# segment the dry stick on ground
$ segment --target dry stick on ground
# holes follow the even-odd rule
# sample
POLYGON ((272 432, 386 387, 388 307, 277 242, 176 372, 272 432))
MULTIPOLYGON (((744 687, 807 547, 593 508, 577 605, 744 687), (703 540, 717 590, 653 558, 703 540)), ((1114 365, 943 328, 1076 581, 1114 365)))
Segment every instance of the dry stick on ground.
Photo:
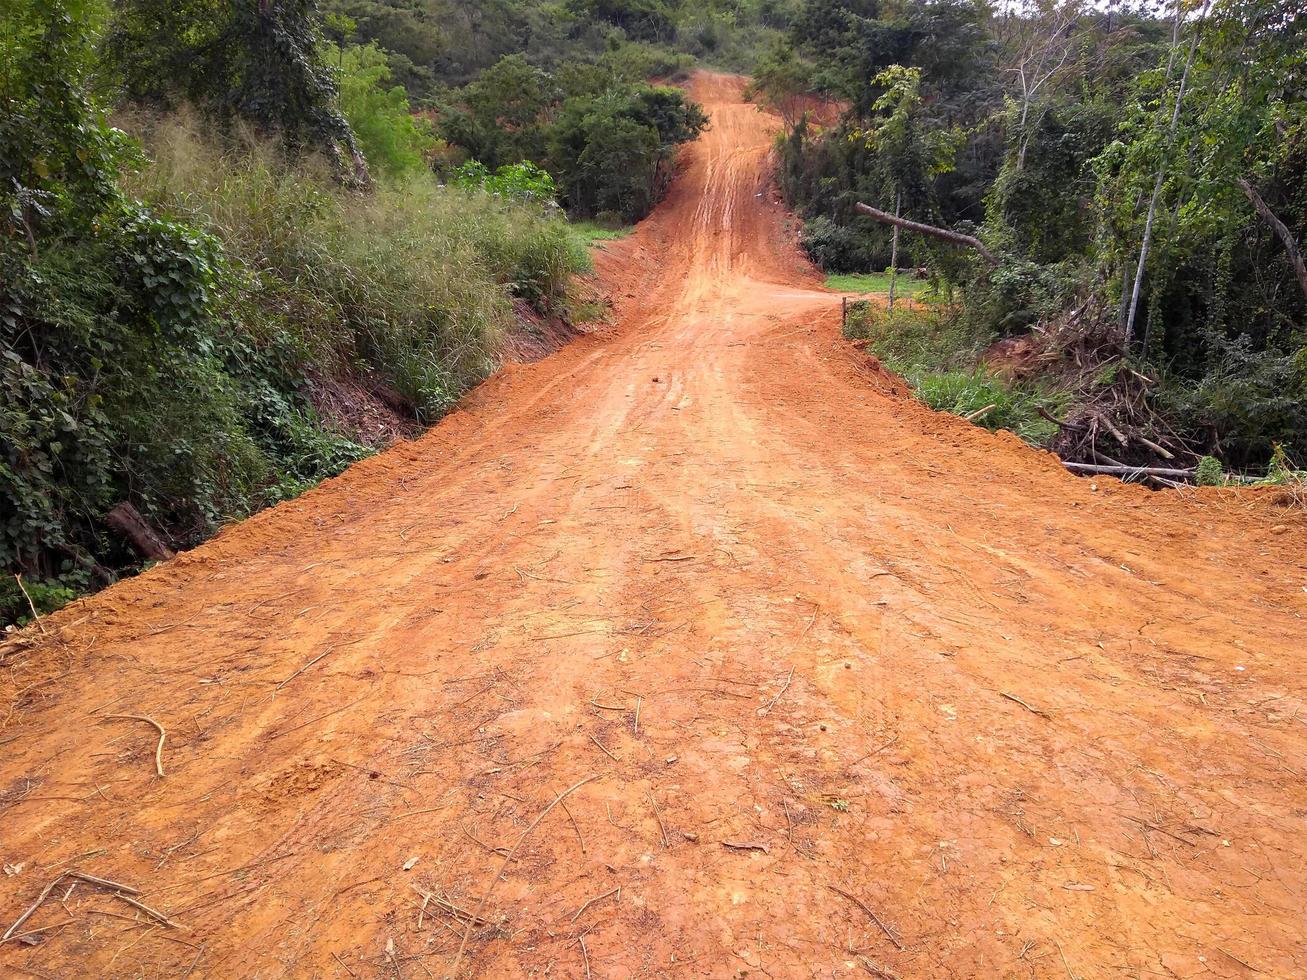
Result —
POLYGON ((873 910, 857 897, 846 891, 834 885, 828 883, 827 888, 853 902, 865 912, 899 950, 904 948, 901 942, 876 914, 873 910))
POLYGON ((578 941, 583 957, 584 968, 586 980, 590 980, 591 976, 590 965, 587 950, 584 941, 584 933, 578 937, 578 941))
POLYGON ((593 734, 587 732, 587 736, 608 756, 615 761, 621 762, 620 758, 615 755, 601 743, 598 740, 593 734))
POLYGON ((491 925, 487 919, 473 918, 471 913, 434 893, 428 893, 423 891, 415 885, 411 885, 412 889, 424 898, 423 909, 430 903, 434 903, 438 907, 446 911, 454 917, 456 921, 470 920, 477 925, 491 925))
POLYGON ((788 675, 783 685, 774 698, 766 705, 757 711, 757 715, 760 717, 766 716, 789 687, 796 667, 792 665, 788 675))
POLYGON ((563 802, 562 807, 570 822, 577 836, 580 847, 583 855, 587 853, 584 840, 580 830, 579 826, 572 815, 569 808, 563 802))
POLYGON ((964 415, 963 419, 968 422, 974 422, 976 421, 997 407, 997 403, 991 403, 979 409, 964 415))
POLYGON ((19 588, 25 598, 33 616, 34 621, 43 635, 48 635, 46 628, 39 615, 32 599, 30 595, 23 584, 21 574, 16 574, 15 577, 19 588))
POLYGON ((312 659, 284 680, 278 684, 276 690, 279 691, 289 683, 331 653, 336 647, 330 646, 320 654, 312 659))
POLYGON ((75 922, 76 918, 70 918, 60 922, 31 930, 11 936, 5 939, 0 939, 0 945, 13 941, 20 940, 26 937, 49 931, 75 922))
POLYGON ((117 894, 116 897, 149 915, 161 923, 171 928, 186 928, 156 910, 135 899, 123 894, 117 894))
POLYGON ((153 719, 145 716, 122 714, 104 716, 104 720, 133 720, 145 722, 153 726, 159 733, 159 740, 156 747, 155 758, 157 775, 162 779, 165 775, 162 760, 162 754, 166 736, 166 731, 163 726, 153 719))
POLYGON ((664 849, 669 846, 669 840, 662 817, 655 799, 651 791, 647 794, 660 829, 661 836, 664 849))
POLYGON ((1052 717, 1045 711, 1032 706, 1020 698, 1007 692, 999 692, 1002 697, 1018 704, 1030 712, 1045 718, 1052 717))
POLYGON ((1189 469, 1182 469, 1151 467, 1138 467, 1123 465, 1096 465, 1063 461, 1063 466, 1069 470, 1078 473, 1082 473, 1127 476, 1137 476, 1141 475, 1165 477, 1175 479, 1192 479, 1196 471, 1189 469))
POLYGON ((16 938, 14 934, 43 904, 56 887, 67 878, 73 878, 113 890, 116 897, 149 913, 170 926, 175 925, 160 914, 129 897, 140 894, 139 890, 111 880, 87 874, 78 870, 67 870, 56 876, 42 891, 33 904, 28 907, 0 938, 0 943, 16 938))
POLYGON ((475 923, 480 917, 495 887, 519 848, 550 811, 572 793, 584 785, 599 778, 599 773, 593 773, 562 792, 547 806, 543 809, 526 829, 500 865, 468 922, 449 975, 456 977, 464 953, 475 923))
POLYGON ((617 894, 620 900, 621 885, 610 890, 585 902, 573 915, 569 921, 575 922, 590 906, 612 895, 617 894))
POLYGON ((292 728, 281 731, 274 732, 268 736, 269 740, 281 737, 290 734, 316 722, 327 718, 344 711, 356 705, 366 698, 367 694, 354 701, 315 717, 292 728))
POLYGON ((88 883, 99 885, 129 895, 140 895, 139 890, 112 880, 90 875, 79 870, 71 870, 65 873, 71 877, 77 878, 88 883))
POLYGON ((54 889, 65 877, 67 873, 61 873, 52 880, 41 892, 33 904, 28 907, 0 938, 0 943, 9 940, 14 934, 42 905, 54 889))

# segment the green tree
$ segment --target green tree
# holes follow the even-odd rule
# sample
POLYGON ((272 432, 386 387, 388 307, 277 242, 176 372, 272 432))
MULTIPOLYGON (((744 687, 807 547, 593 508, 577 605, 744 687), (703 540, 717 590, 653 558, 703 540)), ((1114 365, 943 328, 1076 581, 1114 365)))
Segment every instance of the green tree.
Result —
POLYGON ((117 0, 103 48, 107 64, 116 75, 127 100, 168 107, 184 99, 207 109, 223 119, 242 118, 281 134, 292 148, 308 147, 326 154, 350 182, 367 183, 367 167, 349 124, 338 109, 335 76, 322 57, 321 20, 315 0, 261 0, 249 3, 226 0, 117 0))
POLYGON ((412 113, 406 92, 402 86, 385 84, 391 79, 391 68, 385 53, 374 44, 341 47, 328 43, 324 49, 328 63, 334 65, 339 74, 339 105, 369 165, 391 175, 427 169, 429 156, 438 142, 432 126, 412 113))

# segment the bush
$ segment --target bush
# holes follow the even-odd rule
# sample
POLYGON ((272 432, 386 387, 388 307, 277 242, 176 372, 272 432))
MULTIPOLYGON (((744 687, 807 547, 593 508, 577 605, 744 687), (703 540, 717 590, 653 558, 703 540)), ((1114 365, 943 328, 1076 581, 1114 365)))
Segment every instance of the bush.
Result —
POLYGON ((529 162, 503 165, 492 172, 480 162, 473 160, 462 164, 451 173, 449 183, 462 187, 476 188, 499 196, 526 202, 539 204, 547 208, 557 207, 556 199, 557 189, 552 176, 545 170, 529 162))
POLYGON ((828 217, 819 216, 806 221, 800 241, 809 258, 824 271, 835 273, 857 273, 876 268, 886 268, 890 257, 877 237, 868 235, 854 227, 840 225, 828 217))
POLYGON ((33 606, 38 615, 46 615, 56 611, 77 597, 76 591, 56 581, 25 580, 20 584, 18 579, 12 576, 0 579, 0 623, 22 625, 31 621, 33 606))
POLYGON ((397 389, 430 422, 494 368, 500 335, 511 323, 514 297, 544 310, 566 310, 570 275, 586 267, 586 255, 562 218, 534 205, 472 189, 444 187, 423 173, 361 193, 340 186, 325 163, 289 163, 279 142, 244 136, 220 146, 199 135, 200 124, 183 115, 131 120, 145 135, 156 162, 126 179, 127 196, 114 189, 95 210, 53 213, 38 227, 34 254, 20 236, 6 236, 0 257, 0 426, 6 434, 0 466, 0 564, 29 573, 40 589, 86 589, 135 560, 102 526, 102 516, 114 503, 129 499, 176 546, 194 545, 225 521, 295 495, 373 451, 327 427, 312 406, 313 376, 360 375, 397 389))
POLYGON ((1225 484, 1225 476, 1223 468, 1219 460, 1211 456, 1203 456, 1199 461, 1195 473, 1195 481, 1198 486, 1221 486, 1225 484))
POLYGON ((1166 373, 1158 395, 1158 408, 1175 419, 1177 429, 1233 467, 1244 467, 1270 458, 1279 443, 1295 453, 1307 452, 1307 400, 1303 396, 1307 375, 1300 358, 1257 350, 1247 337, 1214 340, 1217 351, 1204 374, 1193 380, 1166 373))

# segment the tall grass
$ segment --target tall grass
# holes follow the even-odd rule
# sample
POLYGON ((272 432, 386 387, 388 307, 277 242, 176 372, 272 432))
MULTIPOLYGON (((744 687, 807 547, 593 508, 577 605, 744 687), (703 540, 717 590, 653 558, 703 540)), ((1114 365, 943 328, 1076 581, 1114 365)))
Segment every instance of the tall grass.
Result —
POLYGON ((312 162, 287 165, 277 145, 248 136, 223 145, 203 134, 191 118, 179 115, 138 124, 154 163, 132 178, 132 190, 144 199, 206 228, 221 242, 240 286, 228 294, 234 318, 255 340, 267 344, 288 342, 295 358, 319 371, 340 372, 359 367, 377 374, 415 404, 424 420, 432 420, 493 369, 503 332, 512 324, 512 300, 522 298, 542 312, 566 311, 570 276, 588 267, 585 251, 562 218, 542 208, 468 189, 442 186, 428 173, 385 182, 365 193, 342 188, 312 162))

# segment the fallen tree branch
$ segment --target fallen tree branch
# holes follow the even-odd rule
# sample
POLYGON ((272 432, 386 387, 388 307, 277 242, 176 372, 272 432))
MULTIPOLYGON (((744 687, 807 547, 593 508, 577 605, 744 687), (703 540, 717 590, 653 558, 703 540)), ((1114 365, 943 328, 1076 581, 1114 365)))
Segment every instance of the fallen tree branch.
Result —
POLYGON ((1074 472, 1081 473, 1128 476, 1155 476, 1176 479, 1193 479, 1195 472, 1191 469, 1180 469, 1149 467, 1139 467, 1123 465, 1100 465, 1063 461, 1063 466, 1074 472))
POLYGON ((1157 453, 1164 458, 1168 460, 1173 460, 1175 455, 1160 445, 1142 436, 1136 435, 1135 437, 1138 442, 1157 453))
POLYGON ((1058 419, 1041 406, 1036 405, 1036 410, 1039 415, 1046 420, 1064 429, 1075 431, 1088 431, 1086 426, 1069 423, 1058 419))
POLYGON ((104 517, 105 524, 124 537, 135 552, 144 560, 169 560, 175 555, 167 546, 158 532, 148 524, 136 508, 130 502, 122 502, 111 509, 104 517))
POLYGON ((998 265, 998 259, 981 241, 973 236, 895 216, 859 202, 855 206, 856 210, 878 221, 941 240, 957 246, 974 249, 992 266, 998 265))

